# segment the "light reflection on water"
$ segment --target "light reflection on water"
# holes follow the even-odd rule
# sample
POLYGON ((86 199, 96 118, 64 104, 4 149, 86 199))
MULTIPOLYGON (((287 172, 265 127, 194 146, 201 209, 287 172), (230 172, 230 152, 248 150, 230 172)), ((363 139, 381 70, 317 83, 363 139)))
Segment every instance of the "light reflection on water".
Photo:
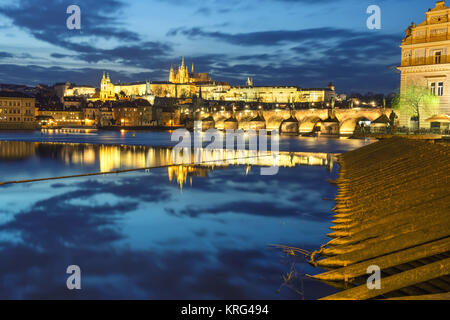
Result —
MULTIPOLYGON (((73 170, 74 166, 85 170, 89 168, 92 173, 96 172, 107 173, 112 171, 167 166, 169 181, 176 177, 181 186, 186 182, 186 177, 198 174, 206 176, 204 172, 208 172, 210 168, 221 169, 231 166, 245 166, 246 175, 251 170, 252 166, 262 166, 293 167, 301 165, 314 166, 325 166, 330 172, 336 159, 334 154, 305 152, 280 152, 276 158, 267 153, 244 150, 218 150, 198 149, 194 150, 139 146, 93 145, 80 144, 44 143, 7 141, 0 141, 0 159, 4 160, 17 161, 33 158, 44 159, 57 159, 64 163, 65 168, 73 170), (201 159, 195 166, 196 159, 201 159)), ((14 181, 48 177, 42 176, 23 176, 14 171, 14 181)), ((64 170, 60 175, 70 174, 70 171, 64 170)), ((56 171, 48 178, 57 176, 56 171)), ((35 175, 39 175, 41 171, 37 171, 35 175)), ((6 181, 4 176, 2 183, 6 181)))
MULTIPOLYGON (((281 275, 290 269, 289 261, 278 251, 268 249, 269 244, 285 244, 312 250, 326 241, 333 202, 322 199, 334 197, 336 189, 325 180, 335 177, 337 172, 331 156, 326 153, 282 153, 280 172, 274 176, 260 176, 256 159, 226 165, 178 166, 129 173, 4 186, 0 190, 0 298, 74 298, 203 299, 299 299, 296 294, 286 288, 276 293, 282 282, 281 275), (82 270, 82 291, 74 292, 65 289, 66 269, 69 264, 78 264, 82 270)), ((170 149, 138 146, 121 146, 19 142, 0 142, 0 181, 38 178, 170 164, 173 159, 170 149)), ((330 294, 333 290, 320 283, 305 279, 304 284, 306 298, 316 298, 330 294)), ((299 271, 311 274, 318 272, 302 262, 299 271)))
MULTIPOLYGON (((41 142, 83 143, 92 144, 114 144, 155 146, 164 147, 174 147, 178 142, 171 142, 171 132, 131 131, 113 131, 69 132, 58 130, 54 130, 50 132, 30 131, 0 131, 0 141, 18 141, 41 142)), ((280 136, 280 150, 287 151, 316 152, 323 152, 340 153, 358 148, 372 142, 367 140, 335 139, 306 137, 280 136)))

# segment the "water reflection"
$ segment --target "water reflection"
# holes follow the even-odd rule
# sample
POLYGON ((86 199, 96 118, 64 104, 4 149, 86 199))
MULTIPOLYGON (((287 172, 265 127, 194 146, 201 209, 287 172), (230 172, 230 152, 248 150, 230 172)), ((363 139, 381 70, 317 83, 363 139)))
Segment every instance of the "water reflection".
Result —
POLYGON ((35 143, 23 142, 14 142, 0 141, 0 160, 19 160, 29 158, 35 156, 36 145, 35 143))
MULTIPOLYGON (((325 166, 328 171, 332 171, 336 156, 332 154, 307 152, 281 152, 275 156, 267 152, 260 152, 244 150, 177 149, 142 146, 128 146, 75 144, 23 142, 9 141, 11 142, 0 142, 1 151, 0 160, 14 160, 27 159, 33 157, 59 159, 66 167, 78 166, 92 169, 91 173, 98 172, 106 173, 121 170, 149 168, 163 166, 167 167, 170 182, 175 178, 181 189, 187 182, 187 178, 192 176, 207 177, 210 170, 215 169, 224 169, 230 166, 244 166, 247 175, 253 166, 262 167, 268 167, 275 166, 289 168, 302 165, 311 166, 325 166)), ((16 180, 23 180, 29 177, 16 177, 16 180)), ((48 178, 44 175, 39 178, 48 178)))
MULTIPOLYGON (((76 143, 98 144, 102 145, 107 144, 141 145, 165 147, 174 147, 178 142, 171 141, 171 132, 133 131, 100 131, 75 133, 58 130, 50 134, 44 133, 37 131, 0 131, 0 141, 18 141, 41 142, 76 143)), ((340 153, 352 150, 374 142, 369 140, 347 139, 336 139, 304 137, 280 136, 280 150, 285 151, 329 152, 332 153, 340 153)))
MULTIPOLYGON (((114 146, 79 144, 9 142, 1 144, 0 178, 11 180, 111 171, 139 167, 167 165, 163 168, 119 174, 4 186, 0 188, 0 298, 9 299, 33 298, 88 299, 299 299, 298 295, 286 289, 276 293, 282 282, 282 274, 290 268, 279 251, 267 249, 270 244, 285 244, 312 250, 324 243, 330 222, 332 203, 321 199, 334 197, 335 188, 325 180, 336 176, 332 155, 325 153, 282 153, 279 159, 281 167, 277 176, 261 176, 258 170, 251 170, 259 165, 274 165, 267 158, 233 159, 230 163, 215 162, 202 165, 175 165, 177 157, 171 149, 136 146, 114 146), (65 289, 67 265, 78 264, 82 270, 82 291, 75 292, 65 289)), ((312 299, 328 295, 335 291, 320 283, 305 278, 304 285, 305 296, 312 299)), ((304 263, 301 271, 310 274, 320 272, 304 263)))

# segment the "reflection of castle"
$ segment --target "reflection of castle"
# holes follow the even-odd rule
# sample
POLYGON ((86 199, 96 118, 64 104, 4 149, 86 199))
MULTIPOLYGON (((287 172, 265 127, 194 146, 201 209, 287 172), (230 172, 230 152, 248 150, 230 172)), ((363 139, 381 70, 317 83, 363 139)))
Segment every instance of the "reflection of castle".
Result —
POLYGON ((175 178, 177 183, 180 185, 180 189, 182 190, 184 185, 187 183, 187 177, 190 177, 190 184, 192 187, 192 177, 202 177, 204 178, 209 176, 210 169, 206 167, 202 167, 186 166, 181 165, 175 166, 168 167, 168 176, 171 183, 175 178))
POLYGON ((114 170, 136 168, 142 168, 146 167, 146 148, 141 147, 127 146, 100 146, 99 152, 100 168, 100 172, 110 172, 114 170))
POLYGON ((247 150, 220 150, 200 149, 193 152, 189 149, 179 150, 141 146, 118 146, 51 143, 15 142, 7 142, 0 142, 0 159, 15 159, 31 157, 35 154, 40 157, 50 157, 63 163, 69 167, 73 164, 92 167, 98 166, 99 172, 108 173, 118 170, 135 170, 147 168, 167 167, 170 181, 176 180, 182 188, 187 182, 187 177, 207 177, 211 170, 220 169, 225 169, 230 166, 241 166, 247 168, 247 174, 252 166, 258 167, 263 166, 295 167, 300 165, 317 166, 326 166, 330 171, 333 165, 334 155, 323 153, 302 153, 280 152, 277 159, 265 153, 257 153, 247 150), (191 164, 201 155, 201 163, 194 165, 191 164))

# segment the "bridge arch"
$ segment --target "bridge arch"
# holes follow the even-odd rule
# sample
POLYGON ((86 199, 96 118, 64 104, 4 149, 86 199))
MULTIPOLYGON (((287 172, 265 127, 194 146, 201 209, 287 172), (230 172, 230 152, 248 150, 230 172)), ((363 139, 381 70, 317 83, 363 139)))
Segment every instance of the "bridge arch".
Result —
POLYGON ((298 134, 299 132, 299 122, 296 118, 291 116, 291 117, 287 119, 282 121, 280 125, 279 130, 281 133, 294 134, 298 134))
POLYGON ((360 117, 349 118, 341 122, 340 129, 339 131, 340 135, 350 135, 354 134, 355 130, 357 126, 360 121, 366 121, 370 120, 363 116, 358 116, 360 117))
POLYGON ((311 116, 304 119, 304 120, 300 122, 299 128, 299 132, 302 133, 311 133, 317 125, 319 123, 322 121, 320 117, 315 116, 311 116))

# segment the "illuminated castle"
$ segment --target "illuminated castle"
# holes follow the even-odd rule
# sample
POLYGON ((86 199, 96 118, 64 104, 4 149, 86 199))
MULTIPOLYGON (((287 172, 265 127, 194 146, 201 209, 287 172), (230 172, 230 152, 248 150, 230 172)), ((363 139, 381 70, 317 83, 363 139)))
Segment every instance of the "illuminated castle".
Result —
POLYGON ((182 60, 181 66, 178 67, 176 73, 175 72, 172 64, 169 76, 169 82, 172 83, 182 84, 193 83, 210 82, 211 80, 208 73, 194 73, 194 64, 192 64, 191 71, 189 74, 188 68, 185 64, 184 56, 182 60))
POLYGON ((145 97, 152 96, 168 98, 191 98, 195 95, 201 96, 204 100, 236 101, 270 103, 286 103, 307 102, 312 103, 328 101, 335 97, 335 87, 331 84, 326 88, 306 89, 294 86, 254 86, 253 78, 248 77, 245 86, 239 86, 231 87, 228 82, 213 81, 208 73, 195 73, 193 63, 190 73, 182 57, 181 65, 175 69, 171 66, 169 74, 169 81, 149 81, 130 83, 112 83, 109 74, 103 74, 100 85, 100 89, 99 100, 104 101, 120 99, 131 97, 145 97))

